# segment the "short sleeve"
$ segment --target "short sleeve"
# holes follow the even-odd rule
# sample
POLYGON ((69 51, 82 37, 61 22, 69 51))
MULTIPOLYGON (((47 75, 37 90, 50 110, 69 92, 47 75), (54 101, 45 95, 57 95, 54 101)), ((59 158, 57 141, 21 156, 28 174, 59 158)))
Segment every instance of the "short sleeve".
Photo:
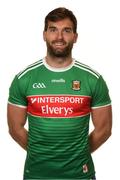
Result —
POLYGON ((102 77, 103 76, 100 76, 97 82, 93 93, 92 98, 91 108, 96 108, 100 106, 106 106, 110 104, 111 104, 111 100, 109 95, 109 91, 107 86, 106 83, 102 77))
POLYGON ((24 92, 23 88, 25 88, 21 86, 18 78, 17 77, 16 75, 15 78, 13 80, 9 89, 9 94, 8 103, 14 104, 19 106, 23 106, 24 107, 25 106, 26 108, 27 104, 27 100, 25 95, 24 92))

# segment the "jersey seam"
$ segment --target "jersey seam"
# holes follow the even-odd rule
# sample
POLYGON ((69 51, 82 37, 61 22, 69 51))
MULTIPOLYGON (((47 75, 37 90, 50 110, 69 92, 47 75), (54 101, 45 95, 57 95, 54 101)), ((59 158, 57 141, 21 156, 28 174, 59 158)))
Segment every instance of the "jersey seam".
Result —
POLYGON ((23 108, 27 108, 27 106, 23 105, 18 105, 20 104, 13 103, 9 101, 8 100, 8 104, 11 104, 15 106, 23 108))
POLYGON ((96 106, 92 106, 91 109, 95 109, 103 107, 106 107, 111 105, 111 103, 108 103, 108 104, 96 106))

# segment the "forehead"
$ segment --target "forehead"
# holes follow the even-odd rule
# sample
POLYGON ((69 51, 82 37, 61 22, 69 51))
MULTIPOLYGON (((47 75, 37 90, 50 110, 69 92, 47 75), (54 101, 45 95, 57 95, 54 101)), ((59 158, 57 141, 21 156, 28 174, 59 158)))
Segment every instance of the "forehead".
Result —
POLYGON ((73 28, 73 24, 71 20, 67 18, 65 19, 54 22, 52 21, 48 21, 48 28, 51 27, 61 28, 61 29, 66 27, 73 28))

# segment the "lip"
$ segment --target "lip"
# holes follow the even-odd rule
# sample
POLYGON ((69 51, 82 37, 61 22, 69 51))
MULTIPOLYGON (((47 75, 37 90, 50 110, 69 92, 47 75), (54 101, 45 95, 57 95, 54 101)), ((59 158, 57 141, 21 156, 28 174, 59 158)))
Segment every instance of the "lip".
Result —
POLYGON ((53 46, 58 47, 66 47, 62 44, 56 44, 53 46))
POLYGON ((57 47, 61 47, 59 48, 65 47, 65 43, 61 42, 57 42, 52 44, 54 45, 52 46, 57 47))
POLYGON ((65 45, 67 43, 63 41, 53 41, 52 43, 56 45, 65 45))
POLYGON ((65 44, 61 43, 55 43, 56 46, 63 46, 65 44))

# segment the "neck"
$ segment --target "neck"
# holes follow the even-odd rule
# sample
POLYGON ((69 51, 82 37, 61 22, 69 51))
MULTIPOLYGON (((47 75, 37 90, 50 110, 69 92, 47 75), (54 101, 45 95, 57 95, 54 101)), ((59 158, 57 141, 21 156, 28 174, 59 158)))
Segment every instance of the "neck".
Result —
POLYGON ((69 66, 72 62, 72 57, 71 56, 69 57, 52 57, 48 55, 46 57, 46 61, 49 66, 56 68, 63 68, 69 66))

